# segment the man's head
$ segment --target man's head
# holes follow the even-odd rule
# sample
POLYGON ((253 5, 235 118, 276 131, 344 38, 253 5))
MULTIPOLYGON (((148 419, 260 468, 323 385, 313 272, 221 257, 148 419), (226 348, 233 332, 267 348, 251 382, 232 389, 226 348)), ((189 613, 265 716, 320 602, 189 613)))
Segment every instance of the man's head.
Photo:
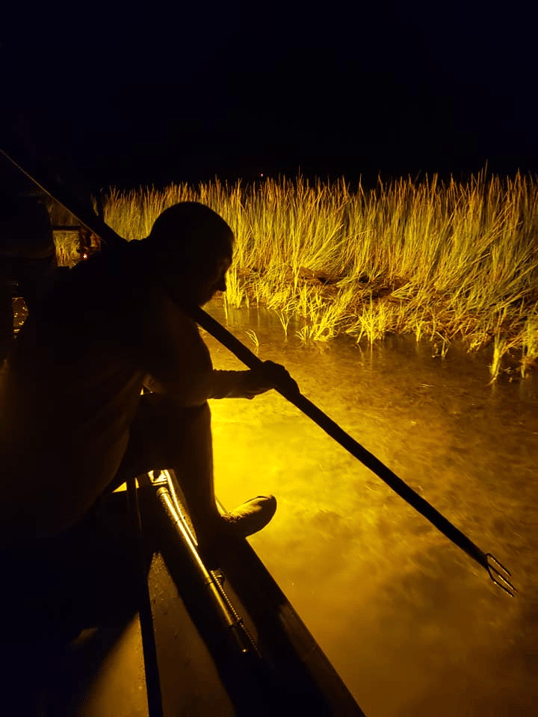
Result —
POLYGON ((225 290, 225 275, 232 261, 234 235, 227 223, 215 212, 208 207, 196 202, 182 202, 168 208, 157 218, 149 235, 143 242, 145 255, 157 279, 172 297, 181 302, 194 303, 200 307, 212 298, 216 291, 225 290))

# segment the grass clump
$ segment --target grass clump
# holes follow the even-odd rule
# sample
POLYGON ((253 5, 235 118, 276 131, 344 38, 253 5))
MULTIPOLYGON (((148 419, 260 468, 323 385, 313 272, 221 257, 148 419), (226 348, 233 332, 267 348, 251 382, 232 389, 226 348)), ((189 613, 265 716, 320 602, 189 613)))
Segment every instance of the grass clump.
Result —
POLYGON ((244 186, 239 182, 232 186, 217 180, 200 186, 174 185, 162 191, 147 189, 125 193, 111 191, 105 210, 106 221, 126 239, 146 237, 159 213, 169 205, 186 200, 202 201, 224 217, 236 234, 235 256, 224 301, 229 305, 263 305, 276 311, 286 333, 292 316, 303 322, 298 331, 303 340, 326 341, 344 333, 360 341, 377 341, 389 333, 406 333, 432 341, 443 356, 454 339, 463 340, 472 352, 491 344, 494 350, 490 370, 493 380, 518 358, 521 375, 526 376, 538 361, 538 179, 518 174, 512 178, 488 177, 485 171, 463 183, 439 180, 436 176, 418 181, 399 179, 367 189, 360 185, 352 191, 344 179, 333 183, 281 178, 244 186))

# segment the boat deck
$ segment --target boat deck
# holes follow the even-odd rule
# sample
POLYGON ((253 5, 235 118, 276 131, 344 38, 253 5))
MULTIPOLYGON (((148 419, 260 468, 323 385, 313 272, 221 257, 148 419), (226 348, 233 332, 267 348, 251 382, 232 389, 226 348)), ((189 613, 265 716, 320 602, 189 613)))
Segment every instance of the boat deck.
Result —
MULTIPOLYGON (((173 483, 148 482, 138 493, 142 519, 153 634, 155 638, 157 669, 145 674, 140 612, 85 629, 61 657, 47 688, 44 715, 76 715, 82 717, 151 717, 159 711, 151 697, 151 682, 158 673, 163 715, 268 715, 284 709, 288 713, 316 715, 363 715, 359 707, 288 601, 246 541, 239 541, 224 559, 218 572, 207 571, 197 556, 188 518, 173 483), (147 683, 150 687, 149 709, 147 683)), ((116 521, 122 531, 130 529, 126 491, 110 495, 103 510, 107 521, 116 521)), ((147 632, 147 619, 142 611, 142 623, 147 632)))

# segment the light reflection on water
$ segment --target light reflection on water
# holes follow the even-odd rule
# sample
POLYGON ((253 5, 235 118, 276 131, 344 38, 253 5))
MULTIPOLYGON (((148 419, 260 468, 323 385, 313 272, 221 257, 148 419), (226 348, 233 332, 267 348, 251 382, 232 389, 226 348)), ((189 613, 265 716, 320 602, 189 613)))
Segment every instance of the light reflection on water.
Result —
MULTIPOLYGON (((421 494, 485 551, 490 551, 511 569, 520 592, 514 601, 495 588, 486 573, 402 501, 386 485, 275 392, 251 400, 212 401, 217 495, 230 508, 257 494, 273 492, 280 506, 272 524, 250 540, 366 713, 374 717, 450 715, 530 715, 538 699, 538 499, 535 477, 538 452, 538 380, 491 386, 484 357, 470 357, 452 348, 446 359, 432 359, 431 346, 394 338, 371 350, 340 339, 323 348, 304 348, 291 336, 285 343, 280 322, 270 312, 241 310, 230 314, 227 326, 252 349, 246 329, 254 329, 260 341, 260 357, 284 363, 298 382, 303 393, 421 494)), ((216 368, 241 368, 239 362, 208 336, 216 368)), ((209 312, 222 321, 224 317, 222 306, 213 304, 209 312)))

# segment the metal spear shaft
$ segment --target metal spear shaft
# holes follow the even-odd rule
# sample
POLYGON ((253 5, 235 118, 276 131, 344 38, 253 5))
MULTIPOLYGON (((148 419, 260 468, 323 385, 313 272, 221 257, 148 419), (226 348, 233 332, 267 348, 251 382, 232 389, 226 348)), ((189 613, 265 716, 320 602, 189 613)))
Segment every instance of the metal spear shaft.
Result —
MULTIPOLYGON (((494 583, 513 598, 516 589, 505 575, 512 575, 492 554, 483 551, 453 524, 379 460, 356 441, 314 404, 297 390, 291 391, 284 387, 277 387, 276 390, 312 420, 341 445, 373 472, 449 539, 486 570, 494 583)), ((58 201, 90 230, 100 237, 112 248, 118 247, 126 242, 102 220, 62 192, 55 192, 46 180, 35 178, 0 148, 1 153, 46 192, 58 201)), ((199 307, 189 307, 187 313, 204 329, 233 353, 250 369, 263 369, 263 362, 248 348, 212 317, 199 307)))
MULTIPOLYGON (((500 570, 504 571, 508 576, 512 574, 491 554, 483 551, 427 501, 418 494, 391 470, 347 433, 335 422, 313 403, 298 391, 292 388, 276 386, 276 390, 318 425, 344 448, 373 472, 410 505, 414 508, 456 545, 487 571, 492 581, 513 598, 516 589, 500 570)), ((227 348, 249 368, 263 370, 263 362, 230 332, 200 307, 189 307, 187 313, 203 328, 227 348)))

